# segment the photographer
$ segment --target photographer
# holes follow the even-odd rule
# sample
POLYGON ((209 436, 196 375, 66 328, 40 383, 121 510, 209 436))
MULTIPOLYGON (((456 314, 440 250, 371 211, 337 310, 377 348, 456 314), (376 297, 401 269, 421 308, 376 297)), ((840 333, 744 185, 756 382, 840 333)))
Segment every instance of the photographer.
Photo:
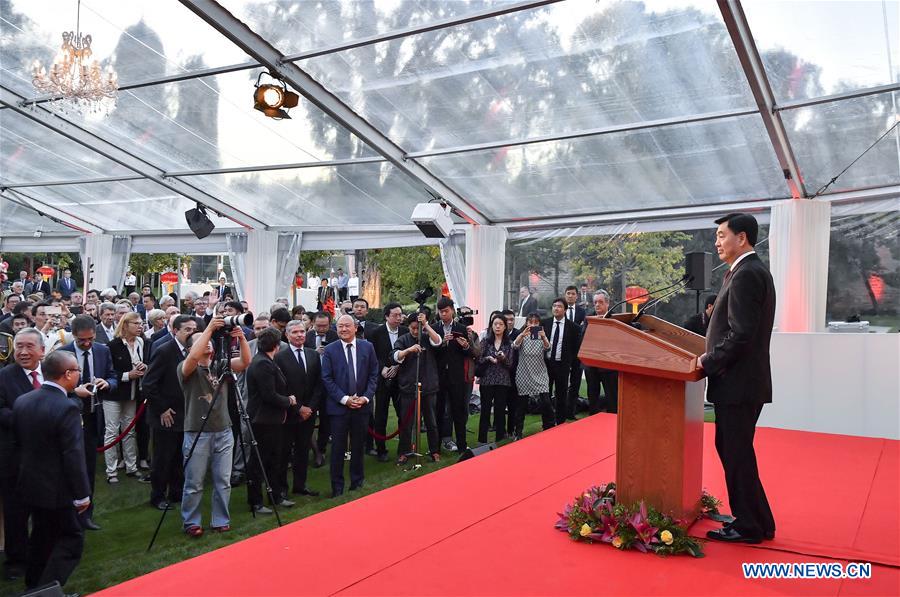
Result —
POLYGON ((177 365, 176 371, 184 396, 185 413, 182 452, 186 460, 184 470, 184 485, 181 510, 184 530, 191 538, 202 535, 200 508, 203 492, 203 484, 207 469, 211 468, 213 487, 212 512, 212 530, 218 532, 230 531, 229 503, 231 488, 230 479, 232 462, 233 438, 228 410, 227 397, 219 387, 220 383, 229 383, 229 376, 215 377, 223 372, 224 363, 214 363, 217 353, 215 343, 222 343, 221 352, 227 359, 230 354, 228 338, 237 339, 240 347, 240 356, 230 358, 230 370, 237 372, 244 371, 250 362, 249 346, 240 327, 236 326, 226 333, 224 318, 214 317, 204 331, 191 335, 189 342, 190 349, 184 360, 177 365))
POLYGON ((513 415, 513 433, 514 439, 521 439, 523 435, 524 420, 529 400, 535 397, 539 399, 543 412, 552 411, 549 394, 549 378, 544 356, 551 346, 537 313, 533 312, 528 314, 525 329, 513 340, 513 347, 517 352, 517 364, 515 372, 515 386, 520 397, 513 415))
POLYGON ((447 449, 462 452, 467 449, 466 426, 468 415, 468 397, 466 391, 466 361, 472 358, 474 342, 467 329, 465 324, 472 324, 471 317, 463 321, 456 321, 453 301, 447 297, 443 297, 437 301, 438 319, 436 323, 437 330, 442 339, 441 346, 436 355, 439 381, 436 408, 440 437, 448 439, 451 435, 451 428, 445 412, 449 410, 456 439, 456 444, 449 440, 444 444, 447 449))
MULTIPOLYGON (((399 364, 398 381, 402 416, 406 415, 415 401, 417 393, 417 380, 421 385, 421 411, 425 420, 429 453, 433 461, 440 462, 440 441, 435 410, 438 385, 438 376, 435 355, 436 350, 442 343, 440 335, 429 326, 425 312, 420 311, 407 316, 408 333, 398 338, 392 354, 393 363, 399 364)), ((408 423, 401 428, 398 464, 405 464, 409 458, 405 455, 411 450, 411 436, 416 417, 408 417, 408 423)), ((416 450, 421 450, 421 446, 417 446, 416 450)))

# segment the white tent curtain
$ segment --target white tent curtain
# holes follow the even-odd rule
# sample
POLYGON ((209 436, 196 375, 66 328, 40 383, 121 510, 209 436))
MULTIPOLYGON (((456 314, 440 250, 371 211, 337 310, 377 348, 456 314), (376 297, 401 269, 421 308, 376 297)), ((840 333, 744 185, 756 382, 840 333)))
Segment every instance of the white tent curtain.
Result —
POLYGON ((465 234, 451 234, 449 238, 443 239, 440 243, 441 258, 445 279, 448 285, 451 297, 458 306, 466 304, 466 271, 465 248, 465 234))
POLYGON ((226 236, 226 246, 229 257, 229 261, 232 281, 237 300, 244 300, 245 276, 245 268, 247 249, 247 235, 244 233, 228 233, 226 236))
POLYGON ((128 264, 130 260, 132 240, 130 236, 117 236, 102 234, 92 234, 79 237, 79 252, 85 277, 86 288, 96 288, 102 290, 113 286, 121 292, 128 264))
POLYGON ((302 238, 302 233, 297 232, 279 234, 277 248, 277 261, 276 280, 278 296, 286 295, 297 269, 302 238))
POLYGON ((504 287, 507 233, 506 229, 498 226, 470 226, 466 233, 466 273, 467 277, 466 290, 466 305, 477 310, 478 314, 474 316, 476 329, 484 329, 487 324, 487 318, 491 311, 503 308, 503 293, 504 287))

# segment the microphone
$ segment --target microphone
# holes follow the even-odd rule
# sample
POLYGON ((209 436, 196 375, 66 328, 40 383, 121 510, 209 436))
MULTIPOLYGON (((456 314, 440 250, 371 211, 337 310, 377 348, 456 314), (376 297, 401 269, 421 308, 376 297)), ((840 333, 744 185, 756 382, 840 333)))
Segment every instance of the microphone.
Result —
MULTIPOLYGON (((653 294, 667 290, 677 285, 690 282, 694 277, 686 273, 682 278, 673 284, 657 289, 649 291, 634 298, 635 299, 651 296, 653 294)), ((607 312, 605 318, 611 318, 616 308, 628 302, 628 299, 623 299, 611 307, 607 312)))
POLYGON ((637 313, 630 323, 630 325, 635 325, 646 310, 657 305, 665 298, 682 291, 684 286, 690 283, 694 278, 694 276, 686 274, 676 285, 674 289, 646 303, 637 313), (677 287, 679 284, 683 287, 677 287))

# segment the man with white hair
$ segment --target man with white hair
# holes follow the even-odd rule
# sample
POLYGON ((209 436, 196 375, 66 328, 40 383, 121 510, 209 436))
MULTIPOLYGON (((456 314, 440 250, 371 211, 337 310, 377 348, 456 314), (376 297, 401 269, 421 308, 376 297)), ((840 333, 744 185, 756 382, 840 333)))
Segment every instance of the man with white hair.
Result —
POLYGON ((17 280, 12 283, 11 288, 12 293, 20 296, 24 294, 24 284, 21 280, 17 280))
POLYGON ((165 310, 169 307, 175 305, 175 299, 170 295, 164 295, 159 301, 159 309, 165 310))
POLYGON ((191 315, 194 311, 194 303, 199 296, 197 292, 191 291, 187 291, 184 295, 182 300, 183 304, 181 311, 184 314, 191 315))
POLYGON ((111 302, 115 302, 116 296, 117 298, 117 293, 115 289, 111 288, 108 288, 103 290, 100 294, 101 299, 105 301, 111 302))

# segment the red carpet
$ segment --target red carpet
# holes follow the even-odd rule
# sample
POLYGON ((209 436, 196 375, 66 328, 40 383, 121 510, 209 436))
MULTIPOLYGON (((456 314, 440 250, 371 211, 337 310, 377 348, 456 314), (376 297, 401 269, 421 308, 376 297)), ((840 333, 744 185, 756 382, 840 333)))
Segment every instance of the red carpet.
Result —
MULTIPOLYGON (((705 594, 900 595, 900 467, 897 441, 768 429, 758 430, 756 446, 763 478, 778 525, 776 540, 759 546, 736 546, 707 543, 707 558, 672 557, 664 558, 574 542, 552 527, 557 510, 588 485, 613 479, 615 467, 615 417, 599 415, 525 439, 490 453, 213 552, 107 589, 102 595, 472 595, 705 594), (745 580, 741 571, 741 562, 829 562, 874 561, 871 580, 745 580)), ((722 473, 712 443, 712 426, 706 426, 704 486, 715 495, 726 498, 722 473)), ((691 529, 701 536, 711 523, 702 522, 691 529)))

